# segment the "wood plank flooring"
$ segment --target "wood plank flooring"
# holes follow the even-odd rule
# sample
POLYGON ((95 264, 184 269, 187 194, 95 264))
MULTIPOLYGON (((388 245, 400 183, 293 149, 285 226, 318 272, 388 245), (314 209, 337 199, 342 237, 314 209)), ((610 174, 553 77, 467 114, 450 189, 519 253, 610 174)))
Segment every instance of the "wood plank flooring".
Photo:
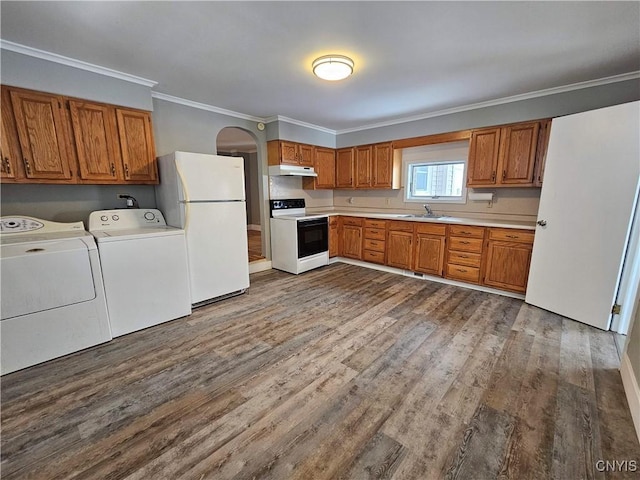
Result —
POLYGON ((636 461, 640 469, 640 451, 619 375, 616 349, 612 335, 527 305, 519 300, 338 263, 297 276, 272 270, 252 275, 247 294, 196 310, 193 315, 125 336, 88 350, 2 377, 1 472, 3 479, 394 479, 525 479, 638 478, 638 472, 599 472, 596 461, 636 461))
POLYGON ((253 230, 247 230, 248 244, 248 250, 249 262, 253 262, 255 261, 262 260, 265 258, 262 254, 261 232, 253 230))

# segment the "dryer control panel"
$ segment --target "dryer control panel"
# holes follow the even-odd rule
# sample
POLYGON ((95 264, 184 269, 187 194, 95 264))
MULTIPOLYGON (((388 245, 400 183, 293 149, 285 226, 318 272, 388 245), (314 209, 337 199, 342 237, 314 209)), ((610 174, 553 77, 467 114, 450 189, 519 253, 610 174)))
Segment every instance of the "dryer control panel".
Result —
POLYGON ((5 216, 0 218, 0 234, 21 234, 34 232, 39 234, 46 233, 84 231, 84 226, 83 222, 62 223, 39 219, 33 217, 23 216, 5 216))

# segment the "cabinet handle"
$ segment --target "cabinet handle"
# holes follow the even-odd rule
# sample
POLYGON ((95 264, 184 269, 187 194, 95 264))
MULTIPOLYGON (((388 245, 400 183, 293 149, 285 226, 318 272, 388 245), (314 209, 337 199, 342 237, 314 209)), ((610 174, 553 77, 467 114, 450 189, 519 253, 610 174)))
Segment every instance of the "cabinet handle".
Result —
POLYGON ((24 158, 24 162, 26 170, 28 175, 31 175, 31 168, 29 160, 26 158, 24 158))
POLYGON ((505 180, 506 176, 506 170, 503 170, 502 176, 502 180, 505 180))
POLYGON ((471 235, 471 232, 466 231, 462 231, 459 233, 467 235, 471 235))
POLYGON ((125 172, 125 176, 128 180, 129 176, 129 169, 128 164, 126 164, 124 166, 125 172))
POLYGON ((466 255, 459 255, 460 258, 470 258, 466 255))
POLYGON ((6 173, 11 174, 11 165, 8 157, 5 157, 5 169, 6 173))
POLYGON ((494 172, 496 171, 492 172, 491 181, 494 182, 495 182, 496 178, 496 172, 494 172))
POLYGON ((457 268, 456 270, 462 273, 467 273, 467 270, 465 269, 457 268))
POLYGON ((460 241, 461 244, 466 245, 470 244, 470 242, 468 241, 460 241))
POLYGON ((115 177, 116 175, 115 165, 113 162, 111 165, 111 175, 115 177))
POLYGON ((516 239, 520 237, 517 235, 506 235, 507 238, 511 238, 516 239))

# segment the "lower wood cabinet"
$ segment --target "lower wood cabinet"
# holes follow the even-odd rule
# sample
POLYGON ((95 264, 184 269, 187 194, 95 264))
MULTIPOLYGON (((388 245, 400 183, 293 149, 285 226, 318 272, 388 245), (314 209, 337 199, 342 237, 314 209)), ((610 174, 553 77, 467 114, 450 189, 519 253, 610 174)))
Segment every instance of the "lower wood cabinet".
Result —
POLYGON ((415 228, 416 232, 415 237, 415 253, 413 266, 413 270, 417 272, 438 276, 442 276, 444 268, 445 247, 446 233, 446 225, 442 224, 418 224, 415 228))
POLYGON ((386 220, 370 219, 365 219, 364 226, 363 260, 374 263, 384 264, 386 255, 386 220))
POLYGON ((360 260, 362 259, 363 231, 363 219, 355 217, 341 217, 342 231, 342 245, 341 250, 344 257, 360 260))
POLYGON ((483 284, 505 290, 521 293, 526 292, 534 235, 533 231, 490 228, 486 251, 486 265, 484 273, 483 284))
POLYGON ((387 251, 386 258, 386 264, 393 267, 410 270, 412 266, 413 250, 414 223, 401 221, 389 221, 386 246, 387 251))
POLYGON ((334 257, 340 255, 340 240, 339 217, 337 216, 329 216, 329 233, 328 231, 329 239, 329 257, 334 257))
POLYGON ((480 275, 482 263, 483 242, 485 234, 485 227, 458 225, 449 225, 448 234, 448 245, 445 277, 452 279, 476 284, 480 283, 480 275))

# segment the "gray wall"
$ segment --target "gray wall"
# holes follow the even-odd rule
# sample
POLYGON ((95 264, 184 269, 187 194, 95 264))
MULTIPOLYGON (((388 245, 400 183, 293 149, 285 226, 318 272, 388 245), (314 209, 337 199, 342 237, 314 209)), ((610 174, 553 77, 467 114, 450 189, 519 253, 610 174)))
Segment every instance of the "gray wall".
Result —
POLYGON ((347 133, 338 134, 336 141, 337 148, 426 135, 504 124, 536 119, 561 116, 633 101, 640 100, 640 80, 631 80, 577 90, 500 105, 472 110, 394 125, 347 133))
POLYGON ((267 140, 279 139, 331 148, 336 148, 336 135, 332 132, 309 128, 295 124, 282 120, 278 120, 273 122, 268 123, 266 127, 267 140))

